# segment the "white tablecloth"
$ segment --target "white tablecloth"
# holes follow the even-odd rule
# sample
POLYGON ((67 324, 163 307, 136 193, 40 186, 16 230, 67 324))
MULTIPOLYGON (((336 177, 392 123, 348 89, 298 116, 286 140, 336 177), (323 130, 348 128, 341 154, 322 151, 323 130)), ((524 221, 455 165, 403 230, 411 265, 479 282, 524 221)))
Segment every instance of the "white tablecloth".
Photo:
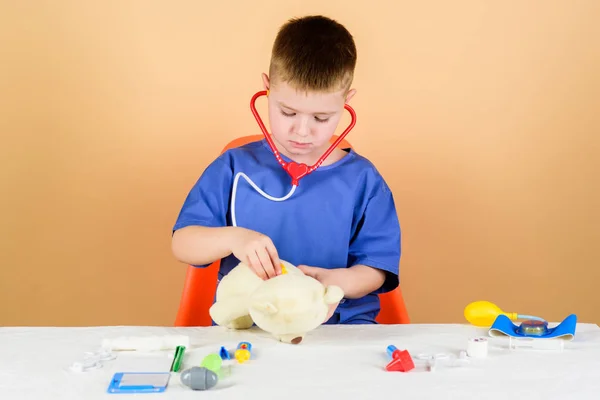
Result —
POLYGON ((349 326, 323 326, 310 333, 301 345, 289 345, 276 342, 259 329, 231 333, 219 327, 200 328, 127 327, 51 328, 0 328, 0 399, 54 399, 69 400, 125 398, 174 399, 323 399, 509 399, 600 399, 600 327, 590 324, 579 324, 574 341, 568 343, 563 352, 532 350, 509 351, 504 340, 490 338, 489 354, 485 359, 473 360, 467 365, 453 365, 452 359, 440 360, 434 372, 427 372, 424 362, 415 359, 416 368, 408 373, 384 371, 384 367, 389 361, 385 348, 392 343, 399 349, 407 349, 413 357, 425 353, 444 353, 456 356, 465 348, 470 337, 487 335, 487 330, 465 325, 410 325, 349 326), (222 345, 234 349, 240 341, 250 341, 253 346, 253 359, 248 363, 234 366, 229 375, 222 378, 216 387, 207 391, 192 391, 180 383, 178 374, 173 374, 166 392, 157 394, 107 394, 107 388, 114 371, 168 368, 171 360, 167 351, 156 357, 119 352, 117 359, 105 363, 103 368, 83 373, 72 373, 68 368, 71 363, 82 359, 85 352, 97 350, 103 339, 126 336, 175 335, 189 335, 192 347, 186 353, 183 369, 199 364, 206 354, 217 352, 222 345))

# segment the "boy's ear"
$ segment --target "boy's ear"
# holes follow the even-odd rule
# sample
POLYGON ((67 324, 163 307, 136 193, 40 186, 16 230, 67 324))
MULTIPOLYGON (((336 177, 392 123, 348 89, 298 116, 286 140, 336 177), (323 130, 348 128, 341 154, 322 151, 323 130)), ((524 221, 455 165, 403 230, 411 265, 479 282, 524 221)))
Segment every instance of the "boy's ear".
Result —
POLYGON ((268 76, 266 73, 262 73, 262 77, 263 85, 264 89, 268 91, 270 88, 270 81, 268 76))
POLYGON ((357 90, 355 89, 350 89, 346 95, 346 97, 345 102, 348 103, 356 93, 357 90))

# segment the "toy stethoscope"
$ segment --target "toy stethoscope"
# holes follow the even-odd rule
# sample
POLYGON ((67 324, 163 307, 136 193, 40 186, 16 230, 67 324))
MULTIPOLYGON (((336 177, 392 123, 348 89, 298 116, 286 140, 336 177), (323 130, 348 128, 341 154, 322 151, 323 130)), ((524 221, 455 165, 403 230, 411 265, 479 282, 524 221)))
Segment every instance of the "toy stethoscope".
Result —
POLYGON ((347 127, 343 132, 331 145, 313 166, 309 166, 303 163, 287 162, 282 158, 265 126, 257 110, 255 105, 257 98, 264 96, 268 96, 268 91, 264 90, 256 93, 252 96, 250 103, 250 108, 268 144, 282 168, 289 174, 292 180, 292 187, 289 193, 283 197, 277 198, 269 195, 263 191, 245 174, 241 172, 237 173, 233 183, 231 213, 233 226, 237 226, 235 211, 235 201, 237 189, 237 185, 240 177, 244 177, 249 184, 259 193, 264 197, 273 201, 283 201, 288 199, 294 192, 299 183, 300 179, 316 170, 354 127, 356 123, 356 114, 353 108, 346 103, 343 107, 351 114, 351 121, 347 127))
POLYGON ((274 153, 277 160, 288 174, 292 177, 292 186, 297 186, 300 179, 318 168, 350 131, 354 126, 356 122, 356 114, 352 107, 346 103, 345 108, 351 115, 351 122, 345 130, 339 137, 318 160, 315 164, 309 167, 306 164, 293 162, 287 162, 282 159, 256 108, 255 103, 257 98, 264 95, 268 97, 268 91, 259 91, 252 97, 250 105, 251 110, 260 128, 264 135, 267 142, 274 153))

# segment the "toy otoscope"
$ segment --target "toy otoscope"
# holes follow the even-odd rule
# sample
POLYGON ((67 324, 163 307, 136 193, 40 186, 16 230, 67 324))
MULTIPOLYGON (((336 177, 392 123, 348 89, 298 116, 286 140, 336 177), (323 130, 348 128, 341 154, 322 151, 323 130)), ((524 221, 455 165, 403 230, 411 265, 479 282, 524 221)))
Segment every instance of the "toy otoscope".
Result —
POLYGON ((504 312, 496 305, 488 301, 475 301, 466 306, 464 313, 465 318, 472 324, 479 327, 488 327, 492 326, 496 318, 500 315, 506 315, 511 320, 524 319, 538 321, 546 321, 542 318, 528 315, 519 314, 514 312, 504 312))
POLYGON ((299 180, 317 169, 331 153, 342 141, 345 137, 356 124, 356 114, 353 108, 349 105, 345 103, 344 108, 351 114, 351 121, 347 127, 343 132, 331 145, 313 166, 308 166, 304 163, 286 162, 278 151, 255 106, 256 99, 261 96, 268 96, 268 91, 259 91, 251 97, 250 107, 253 114, 269 146, 273 152, 278 162, 282 167, 290 176, 292 180, 292 187, 289 193, 283 197, 277 198, 269 195, 263 191, 245 174, 241 172, 237 173, 234 180, 232 192, 231 207, 232 226, 237 226, 235 211, 235 201, 237 189, 237 185, 240 177, 244 177, 249 184, 260 194, 267 199, 274 201, 283 201, 288 199, 292 195, 299 184, 299 180))

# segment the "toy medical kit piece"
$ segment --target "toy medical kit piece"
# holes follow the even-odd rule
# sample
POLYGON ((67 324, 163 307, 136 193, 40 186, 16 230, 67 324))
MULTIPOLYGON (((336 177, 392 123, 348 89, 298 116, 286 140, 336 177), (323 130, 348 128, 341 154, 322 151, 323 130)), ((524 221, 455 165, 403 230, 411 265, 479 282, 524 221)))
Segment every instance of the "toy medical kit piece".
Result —
POLYGON ((217 374, 218 374, 221 369, 223 359, 217 354, 212 353, 206 356, 202 361, 200 367, 203 367, 217 374))
POLYGON ((541 324, 536 321, 526 321, 519 325, 515 324, 503 315, 499 315, 489 330, 489 335, 493 337, 509 337, 509 348, 513 350, 523 348, 545 350, 554 350, 563 351, 565 342, 571 341, 574 337, 576 332, 577 318, 575 314, 571 314, 555 327, 548 327, 547 323, 541 324))
POLYGON ((88 360, 85 360, 81 362, 76 362, 72 363, 69 367, 69 370, 73 372, 81 373, 102 368, 102 363, 97 360, 92 359, 88 360))
POLYGON ((490 327, 499 315, 503 315, 511 320, 524 319, 544 321, 542 318, 528 315, 523 315, 513 312, 504 312, 496 305, 488 301, 476 301, 467 305, 464 311, 464 315, 468 322, 479 327, 490 327))
POLYGON ((105 361, 109 361, 114 359, 117 357, 116 354, 111 351, 107 349, 102 348, 95 352, 86 352, 86 359, 90 360, 105 361))
POLYGON ((181 363, 182 364, 185 351, 185 346, 177 346, 172 364, 170 370, 172 372, 178 372, 181 367, 181 363))
POLYGON ((229 351, 223 346, 221 346, 219 354, 222 360, 230 360, 231 358, 229 351))
POLYGON ((435 358, 434 359, 428 360, 427 365, 427 371, 431 372, 435 372, 437 362, 435 358))
POLYGON ((469 357, 474 358, 483 358, 487 357, 488 351, 488 342, 487 338, 478 337, 476 338, 470 338, 468 341, 466 353, 469 357))
POLYGON ((190 340, 188 336, 182 335, 163 335, 165 336, 124 337, 120 337, 112 339, 103 339, 101 348, 114 351, 150 351, 171 350, 176 349, 177 346, 190 346, 190 340))
POLYGON ((410 355, 406 349, 401 351, 391 344, 387 348, 387 353, 393 360, 385 366, 386 371, 394 371, 407 372, 415 368, 414 363, 410 355))
POLYGON ((426 366, 426 370, 430 372, 435 372, 437 365, 438 360, 448 359, 450 357, 446 354, 442 353, 437 353, 439 354, 419 354, 414 358, 421 360, 425 360, 427 361, 426 366))
POLYGON ((519 327, 518 330, 519 333, 525 336, 543 336, 547 334, 548 328, 548 324, 546 321, 528 320, 522 322, 519 327))
POLYGON ((116 354, 109 350, 103 349, 99 349, 98 351, 90 352, 86 352, 84 357, 82 361, 77 361, 72 363, 68 368, 71 372, 75 372, 80 373, 102 368, 104 362, 110 361, 116 358, 116 354))
POLYGON ((210 370, 206 368, 202 367, 193 367, 183 371, 180 376, 180 380, 182 384, 189 387, 194 390, 206 390, 211 388, 215 386, 218 382, 218 378, 217 374, 210 370))
POLYGON ((240 342, 234 354, 235 359, 239 362, 237 363, 243 363, 247 361, 251 358, 251 353, 252 345, 248 342, 240 342))
POLYGON ((425 366, 427 371, 434 372, 437 368, 439 364, 443 365, 462 366, 467 365, 471 362, 465 350, 461 350, 458 356, 450 353, 436 353, 434 354, 420 353, 413 357, 413 358, 417 360, 426 361, 425 366))
POLYGON ((255 106, 256 99, 261 96, 268 96, 268 91, 259 91, 251 98, 250 107, 253 114, 269 146, 275 155, 277 160, 282 167, 292 178, 292 184, 294 187, 298 186, 298 181, 303 177, 317 169, 331 153, 342 141, 344 138, 356 124, 356 114, 352 107, 347 104, 344 105, 345 109, 350 113, 351 121, 347 127, 334 143, 324 153, 313 166, 309 167, 304 164, 300 164, 293 162, 287 162, 283 160, 280 154, 264 124, 255 106))
POLYGON ((445 353, 427 354, 421 353, 414 357, 420 360, 431 360, 435 359, 437 360, 448 359, 449 355, 445 353))
POLYGON ((519 338, 525 337, 546 338, 560 338, 567 341, 572 340, 575 335, 577 320, 576 314, 572 314, 567 317, 558 325, 556 327, 543 329, 539 328, 532 335, 532 327, 530 322, 527 322, 526 328, 522 329, 511 321, 505 315, 499 315, 491 327, 489 333, 491 337, 507 336, 519 338))
POLYGON ((293 161, 287 162, 283 159, 279 151, 275 145, 271 136, 267 130, 256 108, 255 104, 257 98, 264 95, 268 97, 268 91, 259 91, 251 98, 250 107, 253 114, 269 146, 274 154, 276 159, 281 166, 288 174, 291 178, 292 187, 288 194, 282 197, 278 198, 269 195, 259 188, 247 175, 242 172, 238 172, 234 179, 231 197, 231 217, 233 226, 237 226, 236 214, 235 210, 237 187, 241 176, 262 196, 272 201, 284 201, 291 197, 299 184, 300 179, 316 170, 342 141, 345 137, 356 124, 356 114, 353 108, 349 105, 345 104, 345 108, 350 114, 351 120, 348 126, 343 132, 316 162, 315 164, 310 167, 303 163, 297 163, 293 161))
POLYGON ((541 338, 525 337, 521 338, 513 337, 509 337, 509 341, 508 346, 510 350, 519 350, 523 349, 540 350, 552 350, 561 352, 564 350, 564 346, 567 341, 559 338, 547 338, 545 339, 541 338))
POLYGON ((165 391, 170 378, 170 372, 118 372, 114 374, 108 387, 107 392, 111 394, 120 393, 157 393, 165 391))
POLYGON ((458 357, 455 361, 455 364, 460 365, 466 365, 470 363, 470 361, 465 350, 461 350, 458 357))

